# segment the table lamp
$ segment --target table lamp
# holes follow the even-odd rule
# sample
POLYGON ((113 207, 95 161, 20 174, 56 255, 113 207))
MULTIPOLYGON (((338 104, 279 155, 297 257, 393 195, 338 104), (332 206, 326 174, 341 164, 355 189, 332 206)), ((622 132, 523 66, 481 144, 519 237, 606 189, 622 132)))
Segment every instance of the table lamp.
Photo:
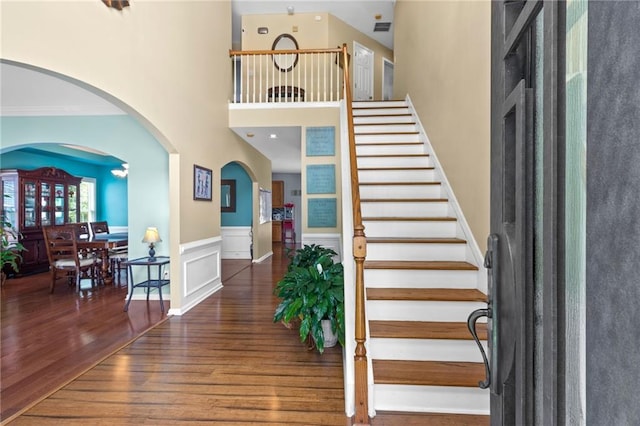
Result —
POLYGON ((145 232, 142 242, 149 243, 149 261, 153 262, 156 260, 155 255, 154 243, 162 241, 159 235, 158 231, 156 227, 148 227, 145 232))

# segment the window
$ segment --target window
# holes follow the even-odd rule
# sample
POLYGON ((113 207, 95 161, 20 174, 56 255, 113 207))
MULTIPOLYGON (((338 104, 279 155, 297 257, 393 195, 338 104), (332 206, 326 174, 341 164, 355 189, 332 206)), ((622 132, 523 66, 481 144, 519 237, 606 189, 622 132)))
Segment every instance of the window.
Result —
POLYGON ((83 178, 83 179, 80 185, 80 222, 92 222, 96 220, 96 180, 93 178, 83 178))

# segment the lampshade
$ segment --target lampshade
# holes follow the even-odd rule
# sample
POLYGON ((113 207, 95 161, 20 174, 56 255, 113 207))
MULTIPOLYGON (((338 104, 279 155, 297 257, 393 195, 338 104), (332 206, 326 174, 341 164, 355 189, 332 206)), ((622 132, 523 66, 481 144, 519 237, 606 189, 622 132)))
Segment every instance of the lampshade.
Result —
POLYGON ((162 241, 159 235, 158 231, 156 227, 148 227, 145 232, 142 242, 149 243, 153 243, 160 242, 162 241))

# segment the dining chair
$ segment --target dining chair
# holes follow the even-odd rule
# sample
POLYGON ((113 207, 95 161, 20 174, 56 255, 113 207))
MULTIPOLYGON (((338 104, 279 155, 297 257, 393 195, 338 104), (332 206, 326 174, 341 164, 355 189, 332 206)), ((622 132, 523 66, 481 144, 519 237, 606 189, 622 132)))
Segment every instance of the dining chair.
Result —
MULTIPOLYGON (((122 262, 128 260, 128 247, 120 247, 108 250, 108 255, 111 271, 117 283, 121 284, 121 280, 120 276, 123 269, 126 273, 126 268, 122 268, 122 262)), ((110 233, 107 221, 99 221, 97 222, 91 222, 90 224, 93 235, 108 234, 110 233)))
POLYGON ((91 231, 94 236, 97 234, 108 234, 109 232, 108 222, 106 221, 99 221, 95 222, 90 222, 91 231))
POLYGON ((43 230, 50 268, 51 276, 50 293, 54 292, 56 281, 59 277, 59 273, 68 278, 68 284, 71 285, 74 279, 78 291, 81 290, 81 279, 90 279, 92 287, 94 287, 96 278, 100 279, 100 272, 99 268, 101 260, 92 255, 85 257, 82 256, 77 247, 77 240, 76 227, 72 225, 66 225, 64 226, 54 226, 44 227, 43 230))
POLYGON ((68 224, 75 227, 76 231, 76 236, 80 239, 89 239, 90 237, 90 227, 88 222, 77 222, 79 223, 74 223, 68 224))
MULTIPOLYGON (((118 285, 122 284, 121 273, 123 271, 127 272, 127 268, 122 265, 122 263, 128 260, 128 246, 122 246, 109 250, 108 254, 111 265, 110 264, 115 284, 116 282, 118 285)), ((126 283, 126 279, 124 282, 126 283)))

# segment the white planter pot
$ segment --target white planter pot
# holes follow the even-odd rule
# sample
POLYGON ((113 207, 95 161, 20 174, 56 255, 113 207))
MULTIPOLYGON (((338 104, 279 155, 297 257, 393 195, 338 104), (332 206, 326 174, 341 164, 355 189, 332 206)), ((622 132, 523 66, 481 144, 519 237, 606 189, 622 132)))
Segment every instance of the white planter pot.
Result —
POLYGON ((338 341, 338 336, 332 332, 331 325, 331 320, 322 320, 321 323, 323 331, 324 337, 324 348, 332 347, 336 345, 338 341))

